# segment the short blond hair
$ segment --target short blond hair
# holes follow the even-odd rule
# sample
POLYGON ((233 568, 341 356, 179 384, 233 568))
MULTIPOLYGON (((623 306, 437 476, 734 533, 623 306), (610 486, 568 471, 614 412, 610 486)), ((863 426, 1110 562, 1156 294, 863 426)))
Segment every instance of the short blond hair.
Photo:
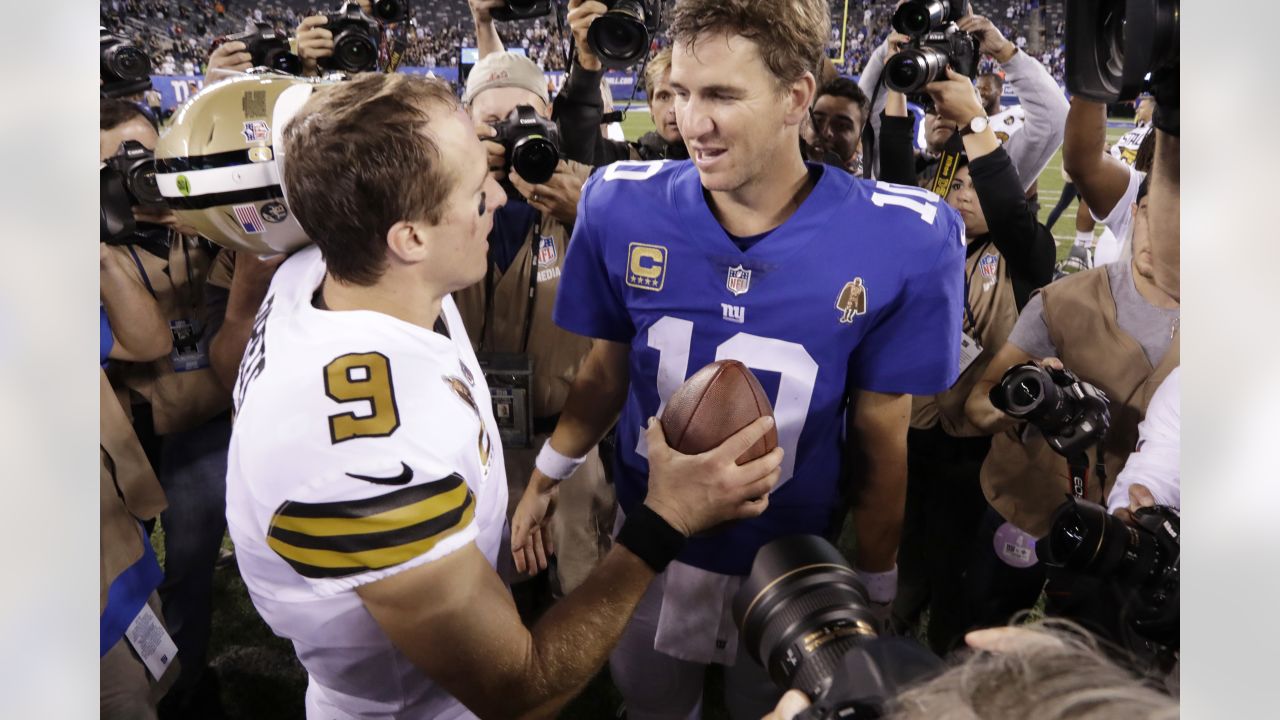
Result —
POLYGON ((758 47, 762 59, 781 87, 801 78, 807 72, 818 76, 831 26, 830 11, 825 0, 679 0, 675 8, 669 32, 674 42, 685 43, 690 49, 699 36, 710 33, 723 33, 740 36, 753 41, 758 47))
POLYGON ((651 99, 658 84, 662 79, 663 75, 670 71, 671 65, 672 51, 669 46, 661 50, 649 60, 645 68, 644 77, 644 87, 647 97, 651 99))

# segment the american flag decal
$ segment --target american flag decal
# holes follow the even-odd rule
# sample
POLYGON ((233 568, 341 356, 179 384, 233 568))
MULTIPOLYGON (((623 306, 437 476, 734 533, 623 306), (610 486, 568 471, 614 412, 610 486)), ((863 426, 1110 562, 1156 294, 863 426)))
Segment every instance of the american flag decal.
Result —
POLYGON ((260 234, 265 231, 265 227, 259 215, 257 208, 253 205, 237 205, 232 207, 236 218, 244 232, 251 234, 260 234))

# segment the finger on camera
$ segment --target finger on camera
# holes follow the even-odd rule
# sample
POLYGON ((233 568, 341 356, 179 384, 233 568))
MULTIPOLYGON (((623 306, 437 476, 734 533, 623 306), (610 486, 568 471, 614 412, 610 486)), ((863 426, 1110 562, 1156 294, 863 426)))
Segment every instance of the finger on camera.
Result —
POLYGON ((735 460, 751 448, 775 426, 775 421, 772 415, 763 415, 725 440, 711 452, 723 456, 727 456, 735 460))
POLYGON ((532 196, 537 190, 537 186, 528 182, 521 177, 516 169, 512 168, 509 177, 512 183, 521 194, 527 198, 532 196))
POLYGON ((299 30, 308 29, 327 24, 327 16, 323 15, 314 15, 303 18, 299 26, 299 30))
POLYGON ((1059 370, 1065 370, 1065 367, 1061 360, 1055 357, 1047 357, 1040 361, 1042 366, 1059 370))
POLYGON ((1142 507, 1153 507, 1157 504, 1154 496, 1149 489, 1142 485, 1135 483, 1128 488, 1128 492, 1130 503, 1129 507, 1133 512, 1142 507))

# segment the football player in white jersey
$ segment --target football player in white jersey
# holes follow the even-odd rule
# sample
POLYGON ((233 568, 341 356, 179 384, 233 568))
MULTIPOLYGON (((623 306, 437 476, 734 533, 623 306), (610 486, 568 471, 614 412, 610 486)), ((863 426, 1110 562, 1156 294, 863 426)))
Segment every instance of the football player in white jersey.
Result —
POLYGON ((734 461, 772 426, 772 418, 761 418, 708 454, 687 457, 668 449, 657 421, 649 426, 652 472, 644 511, 628 516, 614 548, 584 583, 527 630, 496 567, 506 538, 506 490, 502 453, 486 385, 450 293, 483 278, 493 212, 506 198, 487 170, 485 152, 445 83, 413 76, 371 74, 317 89, 284 131, 289 208, 315 243, 282 264, 260 309, 234 391, 237 413, 229 460, 228 521, 242 575, 259 612, 276 633, 291 640, 309 676, 306 704, 308 718, 441 718, 551 715, 598 671, 652 578, 682 549, 686 536, 724 521, 761 514, 779 477, 781 449, 741 467, 734 461))

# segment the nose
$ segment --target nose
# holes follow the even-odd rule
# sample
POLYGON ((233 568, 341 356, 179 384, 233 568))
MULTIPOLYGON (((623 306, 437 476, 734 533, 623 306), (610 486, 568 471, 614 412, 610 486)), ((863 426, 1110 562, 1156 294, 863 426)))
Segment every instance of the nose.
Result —
POLYGON ((697 139, 714 131, 714 123, 705 107, 694 98, 690 98, 686 102, 682 112, 677 110, 677 122, 686 139, 697 139))
POLYGON ((508 199, 507 195, 501 184, 494 180, 490 174, 487 181, 489 188, 487 192, 488 197, 492 198, 492 201, 489 205, 490 212, 494 212, 499 208, 505 205, 508 199))

